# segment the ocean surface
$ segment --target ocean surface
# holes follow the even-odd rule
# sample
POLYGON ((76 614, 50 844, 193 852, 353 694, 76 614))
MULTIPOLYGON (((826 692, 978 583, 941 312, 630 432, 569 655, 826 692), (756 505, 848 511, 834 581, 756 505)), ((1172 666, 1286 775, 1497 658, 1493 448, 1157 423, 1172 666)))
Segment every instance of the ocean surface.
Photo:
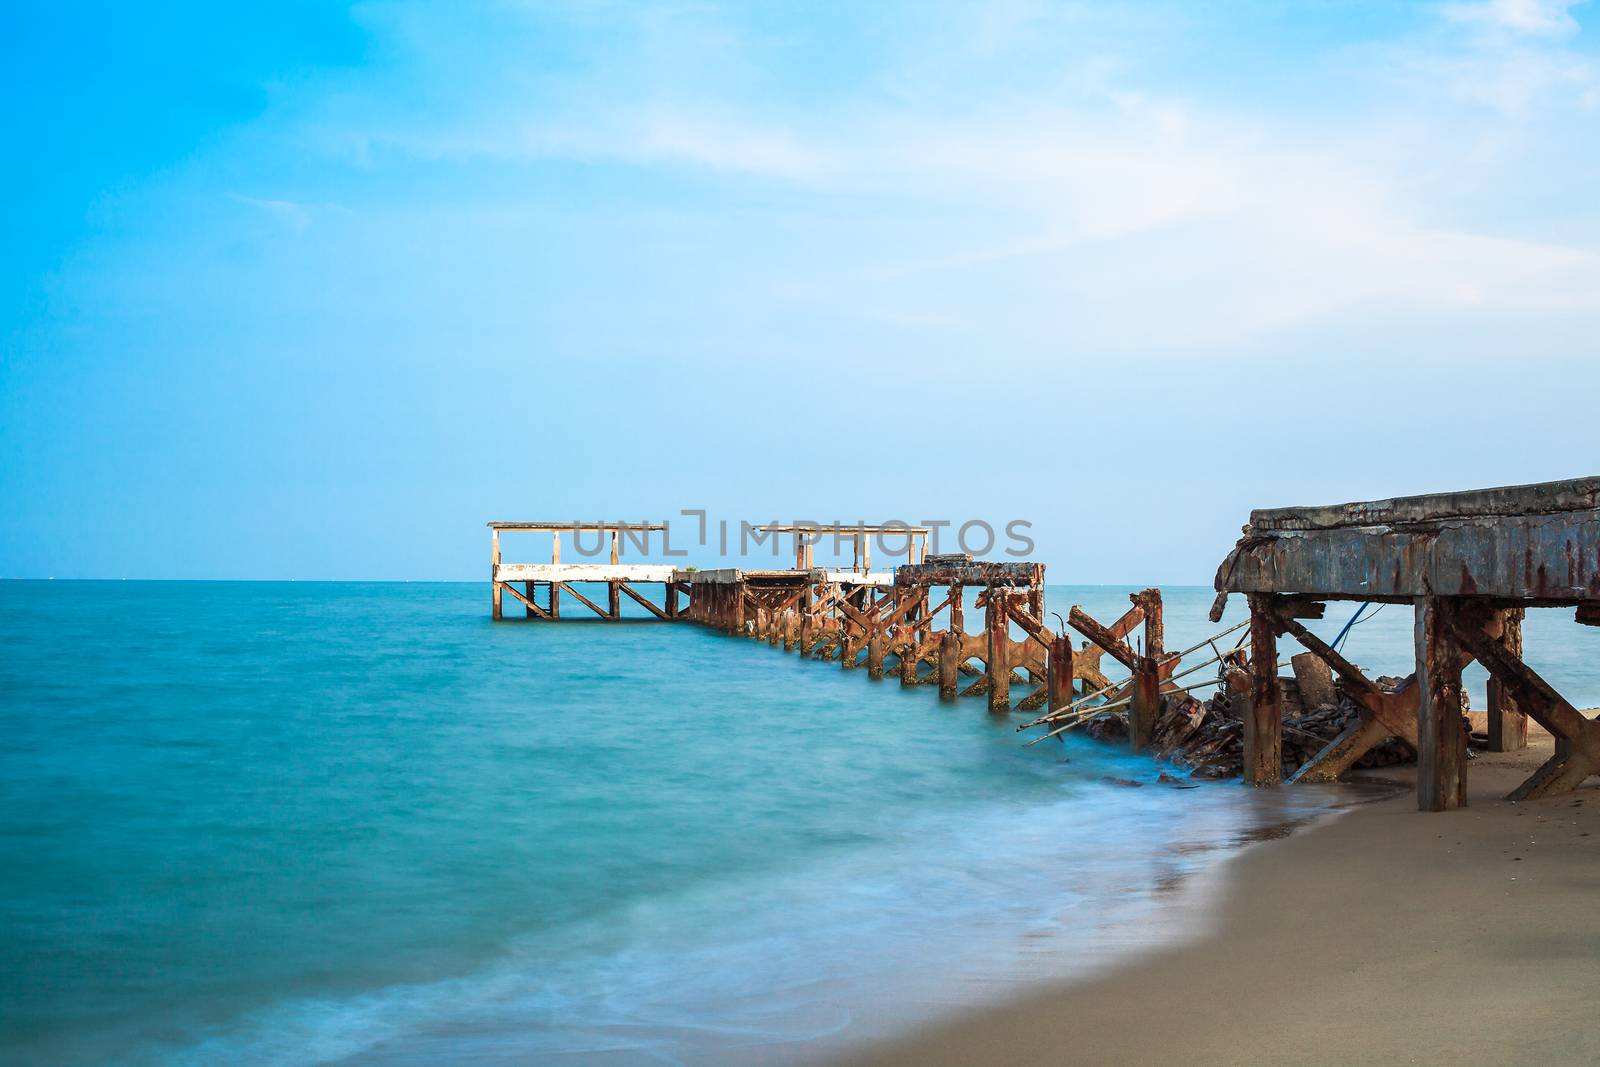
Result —
MULTIPOLYGON (((1348 786, 1255 791, 1227 782, 1182 789, 1158 781, 1159 765, 1076 736, 1026 749, 1013 727, 1029 716, 991 717, 977 698, 945 705, 930 687, 909 688, 684 623, 489 623, 486 584, 0 582, 0 1062, 11 1064, 799 1063, 1040 980, 1064 977, 1203 929, 1218 864, 1242 846, 1360 799, 1348 786)), ((1579 705, 1600 705, 1600 631, 1573 625, 1570 611, 1531 613, 1526 658, 1579 705)), ((1411 614, 1391 607, 1353 629, 1345 651, 1377 673, 1408 673, 1411 614)), ((1210 589, 1166 589, 1169 649, 1206 636, 1210 589)), ((1051 588, 1050 611, 1078 603, 1105 621, 1127 608, 1126 588, 1051 588)), ((1348 613, 1334 604, 1318 631, 1331 638, 1348 613)))

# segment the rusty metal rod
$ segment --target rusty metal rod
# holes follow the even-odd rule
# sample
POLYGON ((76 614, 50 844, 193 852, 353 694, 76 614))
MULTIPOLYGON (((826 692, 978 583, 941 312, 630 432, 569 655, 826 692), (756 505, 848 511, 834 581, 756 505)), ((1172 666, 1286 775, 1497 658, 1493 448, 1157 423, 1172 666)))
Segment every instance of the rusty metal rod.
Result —
MULTIPOLYGON (((1072 721, 1046 734, 1027 742, 1024 747, 1029 747, 1063 733, 1077 726, 1082 725, 1106 713, 1120 709, 1131 703, 1132 697, 1126 697, 1088 710, 1072 721)), ((1221 684, 1224 680, 1220 678, 1169 691, 1163 695, 1173 693, 1185 693, 1221 684)), ((1287 661, 1280 661, 1276 668, 1281 670, 1287 665, 1287 661)))
MULTIPOLYGON (((1055 721, 1079 708, 1088 701, 1127 684, 1127 679, 1109 684, 1061 708, 1054 709, 1033 721, 1018 727, 1018 732, 1055 721)), ((1215 648, 1215 641, 1247 626, 1247 619, 1175 654, 1163 657, 1163 662, 1169 662, 1175 659, 1181 661, 1182 657, 1208 644, 1215 648)), ((1217 662, 1224 657, 1219 651, 1215 658, 1168 677, 1164 682, 1170 682, 1217 662)))

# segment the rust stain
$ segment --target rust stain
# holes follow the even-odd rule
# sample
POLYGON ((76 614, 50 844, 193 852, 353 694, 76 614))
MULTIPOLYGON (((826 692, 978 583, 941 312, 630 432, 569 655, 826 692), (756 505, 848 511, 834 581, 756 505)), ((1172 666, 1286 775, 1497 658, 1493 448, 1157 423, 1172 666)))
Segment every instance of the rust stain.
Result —
POLYGON ((1469 595, 1477 592, 1477 584, 1467 564, 1462 561, 1461 568, 1461 576, 1460 593, 1464 595, 1469 595))

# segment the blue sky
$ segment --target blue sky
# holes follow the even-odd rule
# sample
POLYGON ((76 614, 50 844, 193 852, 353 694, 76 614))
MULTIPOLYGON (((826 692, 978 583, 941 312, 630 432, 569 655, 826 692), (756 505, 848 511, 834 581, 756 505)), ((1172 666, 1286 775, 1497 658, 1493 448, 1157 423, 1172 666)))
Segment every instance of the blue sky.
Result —
POLYGON ((1207 582, 1250 509, 1594 474, 1600 427, 1590 407, 1600 367, 1600 11, 1582 3, 1060 4, 282 3, 249 13, 209 4, 8 4, 0 15, 0 128, 11 164, 0 171, 0 576, 476 579, 484 573, 486 518, 667 517, 691 507, 736 519, 1028 518, 1054 582, 1207 582))

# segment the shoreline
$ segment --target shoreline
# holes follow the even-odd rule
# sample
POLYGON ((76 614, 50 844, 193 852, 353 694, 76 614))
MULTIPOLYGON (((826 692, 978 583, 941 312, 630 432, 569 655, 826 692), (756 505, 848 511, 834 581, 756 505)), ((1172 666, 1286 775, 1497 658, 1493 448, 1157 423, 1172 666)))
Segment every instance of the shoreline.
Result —
MULTIPOLYGON (((831 1063, 883 1067, 919 1065, 1158 1062, 1201 1064, 1371 1062, 1491 1064, 1519 1061, 1584 1064, 1600 1061, 1600 1028, 1590 1024, 1593 985, 1600 972, 1600 787, 1517 805, 1500 799, 1551 753, 1552 739, 1539 733, 1521 753, 1478 753, 1468 770, 1469 807, 1448 813, 1418 813, 1411 791, 1366 804, 1231 858, 1221 873, 1221 894, 1201 936, 1081 980, 1052 983, 997 1005, 961 1011, 913 1032, 836 1057, 831 1063)), ((1364 777, 1411 783, 1415 768, 1404 766, 1364 777)))

